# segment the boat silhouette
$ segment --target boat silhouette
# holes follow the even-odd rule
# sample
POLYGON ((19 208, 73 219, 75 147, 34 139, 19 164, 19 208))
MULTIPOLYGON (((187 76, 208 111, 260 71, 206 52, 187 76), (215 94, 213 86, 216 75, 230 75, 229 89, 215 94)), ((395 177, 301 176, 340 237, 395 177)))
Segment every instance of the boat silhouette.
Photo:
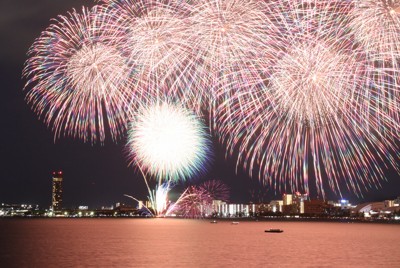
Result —
POLYGON ((281 229, 267 229, 269 230, 265 230, 265 232, 276 233, 281 233, 284 231, 281 229))

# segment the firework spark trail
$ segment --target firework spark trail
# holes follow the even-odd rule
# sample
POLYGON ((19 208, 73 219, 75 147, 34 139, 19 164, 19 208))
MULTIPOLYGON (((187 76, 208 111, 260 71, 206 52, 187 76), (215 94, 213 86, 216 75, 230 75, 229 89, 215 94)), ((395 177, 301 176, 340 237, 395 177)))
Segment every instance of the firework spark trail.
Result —
POLYGON ((167 210, 168 202, 168 194, 170 190, 170 181, 167 181, 169 182, 163 184, 160 186, 156 188, 155 193, 153 193, 154 204, 153 205, 158 214, 162 214, 167 210))
MULTIPOLYGON (((354 47, 349 46, 348 36, 343 32, 338 35, 336 28, 338 22, 332 14, 341 14, 346 12, 331 13, 335 8, 334 1, 329 2, 329 9, 318 9, 326 5, 317 6, 315 1, 305 1, 300 5, 291 6, 291 2, 286 3, 282 1, 280 6, 274 2, 272 9, 280 9, 280 12, 271 12, 283 33, 278 36, 276 44, 281 47, 270 77, 263 83, 235 92, 234 97, 222 104, 218 110, 219 132, 232 153, 238 151, 238 167, 242 162, 251 176, 257 173, 260 178, 278 190, 296 190, 304 187, 307 192, 310 168, 315 172, 317 188, 320 194, 324 195, 324 184, 329 185, 332 190, 341 193, 340 179, 347 177, 345 181, 347 187, 359 195, 363 188, 376 187, 384 175, 379 163, 386 160, 397 168, 396 160, 389 152, 390 146, 395 146, 394 141, 399 138, 387 136, 378 130, 393 128, 393 120, 384 113, 373 102, 370 91, 365 86, 367 82, 365 59, 362 53, 356 53, 354 47)), ((336 8, 344 8, 341 2, 336 8)))
POLYGON ((28 92, 26 98, 34 109, 55 132, 55 139, 63 134, 79 138, 93 143, 97 141, 104 142, 106 131, 105 126, 107 122, 110 127, 111 136, 114 141, 121 135, 126 128, 126 107, 136 93, 129 86, 131 80, 128 66, 125 59, 115 47, 112 41, 114 36, 109 35, 109 21, 102 20, 98 14, 99 10, 95 7, 92 11, 83 7, 81 15, 76 10, 66 16, 60 16, 34 43, 28 52, 29 58, 24 66, 23 76, 28 79, 25 88, 28 92))
MULTIPOLYGON (((150 207, 153 211, 150 213, 154 216, 163 216, 168 204, 168 194, 171 189, 173 186, 170 179, 164 183, 162 179, 158 181, 154 189, 151 188, 149 182, 149 178, 140 166, 138 163, 136 166, 139 170, 143 178, 147 188, 148 192, 148 199, 150 203, 150 207)), ((146 207, 148 210, 150 209, 146 207)))
POLYGON ((165 212, 165 216, 170 216, 178 211, 180 202, 186 197, 186 192, 187 192, 189 188, 187 188, 179 197, 176 202, 172 204, 172 205, 168 207, 167 211, 165 212))
MULTIPOLYGON (((130 195, 124 194, 124 196, 132 199, 133 200, 138 202, 139 204, 140 200, 130 195)), ((153 217, 154 215, 153 211, 149 208, 147 206, 143 205, 144 209, 145 208, 153 217)))
POLYGON ((145 107, 138 111, 130 126, 127 145, 129 157, 132 163, 140 166, 144 172, 153 176, 159 181, 179 181, 196 175, 203 172, 206 168, 211 155, 210 146, 210 140, 203 124, 198 117, 187 110, 178 105, 171 104, 167 102, 162 102, 151 106, 145 107))
MULTIPOLYGON (((144 177, 145 182, 148 190, 148 200, 150 205, 148 206, 143 205, 149 213, 153 216, 157 217, 168 216, 171 210, 173 212, 173 208, 169 207, 168 198, 169 191, 171 190, 172 186, 170 181, 163 183, 159 183, 153 190, 149 187, 148 182, 146 177, 144 177)), ((125 194, 124 196, 126 196, 140 203, 140 200, 130 195, 125 194)))

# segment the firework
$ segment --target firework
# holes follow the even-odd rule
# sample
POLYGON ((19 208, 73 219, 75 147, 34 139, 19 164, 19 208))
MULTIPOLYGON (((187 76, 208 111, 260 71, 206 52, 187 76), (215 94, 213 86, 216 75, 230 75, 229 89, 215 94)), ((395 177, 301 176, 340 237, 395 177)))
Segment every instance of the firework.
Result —
POLYGON ((106 121, 109 126, 111 137, 115 140, 126 128, 126 116, 125 112, 127 103, 135 93, 129 88, 130 80, 130 73, 125 59, 115 47, 107 31, 109 22, 101 19, 96 8, 90 11, 84 7, 81 14, 74 11, 66 16, 60 16, 34 43, 28 53, 30 57, 26 63, 23 73, 24 77, 28 78, 25 88, 29 89, 26 98, 35 110, 54 131, 56 138, 63 134, 81 138, 85 141, 104 142, 106 130, 106 121))
POLYGON ((162 102, 142 109, 138 112, 130 126, 127 145, 132 163, 137 164, 144 172, 155 176, 158 181, 174 181, 186 179, 204 171, 210 158, 210 141, 204 125, 200 119, 187 110, 177 105, 171 104, 167 102, 162 102))
MULTIPOLYGON (((168 194, 171 189, 171 185, 170 182, 166 182, 168 183, 163 183, 156 186, 157 187, 153 190, 152 191, 149 187, 148 189, 148 193, 149 193, 148 197, 149 205, 147 206, 143 205, 143 206, 151 216, 161 217, 167 214, 164 213, 169 211, 167 210, 169 205, 168 194)), ((128 197, 138 202, 140 202, 140 200, 139 200, 133 196, 125 194, 124 196, 128 197)), ((148 186, 146 179, 145 179, 147 186, 148 186)))
MULTIPOLYGON (((356 0, 349 16, 351 19, 349 25, 357 45, 361 46, 367 54, 370 66, 369 79, 367 86, 370 87, 376 101, 378 109, 378 113, 389 115, 389 118, 394 119, 390 124, 395 125, 393 133, 398 134, 398 130, 400 94, 399 79, 400 76, 398 63, 400 59, 400 1, 375 0, 360 1, 356 0)), ((382 120, 388 120, 385 116, 382 120)))
POLYGON ((333 191, 342 192, 340 178, 345 178, 346 187, 356 193, 361 193, 361 188, 374 187, 380 183, 383 173, 379 163, 386 160, 396 167, 396 162, 388 148, 395 145, 396 137, 391 137, 378 130, 393 128, 392 119, 382 112, 376 104, 371 91, 366 87, 368 74, 366 57, 349 44, 347 33, 337 31, 337 22, 333 17, 332 9, 341 15, 342 4, 329 3, 329 9, 324 8, 328 2, 300 1, 301 5, 286 3, 282 1, 279 6, 276 2, 271 8, 280 11, 272 13, 281 31, 277 36, 276 45, 280 47, 270 76, 262 83, 235 92, 234 97, 224 103, 218 108, 219 130, 231 153, 238 151, 238 166, 243 163, 251 176, 256 175, 275 189, 284 190, 295 190, 304 188, 308 193, 309 176, 311 171, 315 174, 317 190, 324 196, 324 186, 329 185, 333 191))
POLYGON ((362 45, 365 50, 373 60, 398 59, 400 58, 400 37, 399 33, 400 23, 400 1, 396 0, 354 0, 354 7, 351 11, 350 15, 352 19, 349 27, 351 28, 357 42, 362 45))
POLYGON ((184 217, 189 218, 200 218, 204 217, 206 213, 209 209, 207 209, 211 206, 212 200, 208 192, 198 187, 194 186, 189 186, 179 198, 171 211, 168 212, 170 215, 172 211, 184 217))
POLYGON ((193 3, 191 7, 191 12, 188 18, 189 29, 191 34, 189 39, 193 52, 193 65, 189 67, 189 74, 186 88, 194 88, 194 90, 187 90, 182 95, 184 99, 189 99, 190 107, 209 109, 209 113, 213 113, 214 105, 220 101, 228 91, 224 90, 224 87, 235 88, 250 85, 251 81, 242 76, 242 70, 253 70, 258 65, 259 61, 268 62, 272 53, 270 44, 271 40, 270 36, 272 24, 264 12, 264 5, 262 1, 234 0, 200 0, 193 3))
MULTIPOLYGON (((165 0, 104 0, 91 11, 73 12, 66 17, 61 15, 33 44, 23 74, 27 79, 27 100, 59 137, 62 133, 93 142, 105 140, 106 125, 110 126, 111 138, 116 139, 125 129, 127 114, 134 117, 129 129, 128 146, 130 161, 142 171, 156 213, 165 213, 164 201, 172 183, 202 172, 210 157, 209 141, 202 122, 184 107, 188 107, 198 114, 207 113, 210 117, 210 126, 227 146, 227 153, 238 155, 237 168, 243 165, 249 173, 278 190, 309 190, 309 176, 315 177, 317 190, 322 196, 326 185, 341 194, 344 181, 347 188, 359 195, 363 189, 379 186, 384 174, 384 163, 398 169, 397 151, 400 113, 399 74, 399 1, 281 0, 268 1, 250 0, 205 0, 187 1, 165 0), (147 173, 156 178, 158 184, 154 191, 149 189, 147 173), (180 101, 180 105, 168 103, 164 99, 180 101)), ((216 181, 186 190, 181 199, 187 215, 203 214, 209 196, 224 192, 216 181)))
POLYGON ((200 185, 196 186, 189 186, 180 196, 174 205, 170 206, 166 213, 166 216, 172 215, 174 213, 183 217, 192 218, 201 218, 205 216, 210 216, 214 212, 213 201, 216 200, 227 202, 229 198, 229 188, 222 181, 216 180, 212 180, 204 182, 200 185))
POLYGON ((185 6, 174 1, 164 1, 164 2, 149 0, 120 0, 116 1, 107 1, 105 7, 111 22, 109 26, 117 32, 124 32, 124 37, 119 41, 118 46, 127 58, 130 67, 136 78, 136 83, 134 87, 139 88, 146 91, 146 94, 153 97, 180 92, 183 83, 185 70, 192 65, 191 60, 191 50, 188 40, 189 37, 186 19, 187 13, 185 6))
POLYGON ((220 200, 226 202, 229 200, 230 193, 229 189, 226 184, 219 180, 210 180, 205 182, 198 186, 199 190, 200 190, 208 195, 209 195, 212 200, 220 200))

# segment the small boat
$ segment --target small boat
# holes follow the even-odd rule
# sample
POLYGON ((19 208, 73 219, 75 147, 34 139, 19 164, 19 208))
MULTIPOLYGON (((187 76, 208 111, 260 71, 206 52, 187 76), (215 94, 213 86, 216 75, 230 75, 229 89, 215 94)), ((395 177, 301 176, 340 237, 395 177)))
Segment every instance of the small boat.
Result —
POLYGON ((240 223, 238 222, 233 222, 230 224, 234 225, 238 225, 240 223))
POLYGON ((219 223, 215 220, 214 220, 209 223, 219 223))
POLYGON ((276 233, 281 233, 284 231, 281 229, 267 229, 269 230, 265 230, 265 232, 276 233))

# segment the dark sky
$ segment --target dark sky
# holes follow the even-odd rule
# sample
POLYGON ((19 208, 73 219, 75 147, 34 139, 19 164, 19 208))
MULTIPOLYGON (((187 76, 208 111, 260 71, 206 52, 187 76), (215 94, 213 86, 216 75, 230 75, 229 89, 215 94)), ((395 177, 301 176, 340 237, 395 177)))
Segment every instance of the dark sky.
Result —
MULTIPOLYGON (((85 204, 94 207, 105 205, 111 205, 117 202, 131 202, 122 194, 131 194, 143 200, 146 196, 146 188, 140 175, 132 168, 127 167, 127 161, 123 152, 124 138, 117 144, 107 141, 104 146, 85 144, 78 140, 64 138, 54 141, 53 133, 38 118, 25 102, 21 74, 27 51, 34 40, 50 23, 50 19, 73 9, 80 9, 82 5, 93 6, 93 1, 61 0, 2 0, 0 4, 0 31, 1 35, 0 50, 1 106, 1 130, 0 202, 11 203, 34 203, 48 208, 51 200, 51 174, 53 170, 64 170, 64 203, 67 208, 85 204)), ((260 185, 256 179, 251 179, 242 172, 235 174, 235 166, 233 160, 225 160, 223 147, 215 143, 214 149, 215 159, 209 172, 194 182, 210 179, 220 179, 227 183, 232 193, 231 200, 235 202, 258 201, 261 197, 265 200, 280 198, 281 194, 260 185)), ((360 199, 352 193, 344 192, 344 197, 356 202, 393 198, 400 194, 400 176, 390 169, 387 173, 387 182, 382 182, 382 188, 367 191, 360 199)), ((336 200, 338 197, 326 189, 328 198, 336 200)), ((175 193, 184 186, 175 188, 175 193)), ((311 186, 311 195, 314 195, 311 186)))

